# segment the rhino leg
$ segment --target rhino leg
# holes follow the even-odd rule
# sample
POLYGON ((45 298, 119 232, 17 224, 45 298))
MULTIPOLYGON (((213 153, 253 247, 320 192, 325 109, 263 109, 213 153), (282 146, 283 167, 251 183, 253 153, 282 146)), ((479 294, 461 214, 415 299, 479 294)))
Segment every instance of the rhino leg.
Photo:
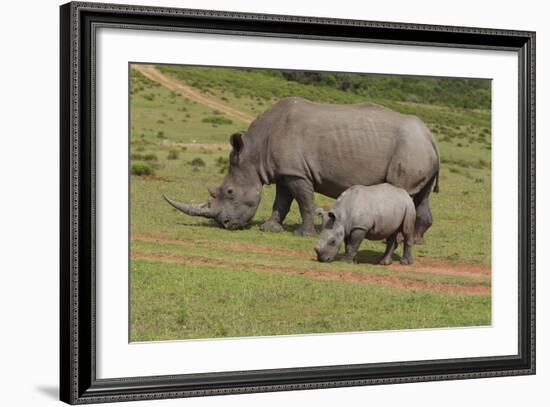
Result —
POLYGON ((281 181, 276 183, 276 194, 271 217, 259 227, 261 231, 278 232, 283 231, 283 227, 282 224, 290 209, 291 204, 294 198, 285 184, 281 181))
POLYGON ((416 220, 414 214, 414 213, 407 212, 403 223, 401 232, 403 236, 403 245, 404 243, 403 255, 400 260, 400 263, 406 265, 413 264, 412 250, 414 243, 415 224, 416 220))
POLYGON ((314 224, 316 207, 314 200, 314 189, 312 183, 305 179, 297 177, 285 177, 286 186, 287 186, 290 192, 299 205, 300 212, 302 219, 302 224, 299 229, 297 229, 295 233, 301 236, 308 235, 312 236, 317 234, 314 224))
POLYGON ((433 179, 413 198, 416 210, 415 234, 414 239, 415 244, 424 244, 424 234, 432 225, 433 221, 432 214, 429 205, 429 197, 434 180, 433 179))
POLYGON ((355 263, 355 258, 357 254, 359 248, 366 235, 366 231, 362 229, 354 229, 351 233, 349 238, 345 243, 345 254, 342 260, 348 263, 355 263))
POLYGON ((420 204, 416 209, 416 216, 415 231, 414 242, 417 244, 424 244, 424 235, 426 231, 430 228, 433 222, 431 211, 429 205, 429 199, 427 196, 420 204))
POLYGON ((380 259, 379 264, 382 265, 388 265, 392 264, 392 256, 394 252, 398 245, 397 240, 397 233, 394 234, 386 239, 386 249, 384 254, 382 258, 380 259))

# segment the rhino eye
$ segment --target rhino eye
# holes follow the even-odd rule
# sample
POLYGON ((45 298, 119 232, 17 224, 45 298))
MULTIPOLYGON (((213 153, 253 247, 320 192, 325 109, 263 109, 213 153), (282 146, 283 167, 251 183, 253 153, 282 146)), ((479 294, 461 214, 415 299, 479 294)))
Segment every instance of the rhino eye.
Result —
POLYGON ((329 241, 330 245, 334 246, 336 243, 335 239, 331 240, 330 243, 329 241))
POLYGON ((228 194, 232 194, 233 193, 233 189, 232 188, 228 188, 227 191, 228 194))

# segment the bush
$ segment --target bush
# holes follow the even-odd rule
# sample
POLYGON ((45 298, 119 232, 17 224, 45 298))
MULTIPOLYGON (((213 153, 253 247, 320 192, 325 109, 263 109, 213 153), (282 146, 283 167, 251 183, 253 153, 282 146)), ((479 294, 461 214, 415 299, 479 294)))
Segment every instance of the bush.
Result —
POLYGON ((131 166, 131 174, 134 175, 139 176, 150 175, 154 175, 154 171, 152 167, 149 165, 145 163, 133 163, 131 166))
POLYGON ((131 154, 131 159, 133 160, 152 161, 157 161, 158 159, 156 155, 157 154, 151 153, 141 154, 136 152, 131 154))
POLYGON ((226 173, 229 167, 229 159, 226 157, 224 157, 220 156, 216 161, 216 165, 219 169, 219 173, 226 173))
POLYGON ((200 167, 205 167, 206 165, 205 161, 201 158, 194 158, 193 160, 188 163, 193 167, 198 169, 200 167))
POLYGON ((477 164, 477 168, 488 168, 490 166, 489 163, 482 159, 479 159, 478 163, 477 164))
POLYGON ((233 123, 232 120, 225 118, 227 117, 219 116, 212 116, 202 119, 202 122, 217 125, 228 125, 233 123))
POLYGON ((168 154, 167 157, 168 160, 175 160, 179 158, 179 152, 177 150, 171 149, 168 154))
POLYGON ((142 156, 142 160, 147 161, 157 161, 158 159, 158 157, 153 153, 147 153, 142 156))

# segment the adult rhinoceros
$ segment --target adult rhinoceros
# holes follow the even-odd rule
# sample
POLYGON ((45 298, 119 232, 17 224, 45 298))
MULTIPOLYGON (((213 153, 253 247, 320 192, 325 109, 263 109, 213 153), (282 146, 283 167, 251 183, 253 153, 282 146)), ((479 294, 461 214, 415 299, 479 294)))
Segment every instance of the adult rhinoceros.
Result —
POLYGON ((260 228, 265 231, 279 231, 294 199, 298 202, 302 220, 298 234, 315 234, 314 219, 315 214, 314 191, 335 198, 352 185, 372 185, 386 182, 404 189, 413 197, 417 213, 415 235, 418 241, 433 222, 429 204, 429 196, 434 180, 438 189, 439 151, 430 132, 423 122, 414 116, 401 114, 378 105, 368 104, 339 105, 314 103, 299 97, 283 98, 254 120, 247 131, 234 134, 229 138, 231 146, 229 171, 220 187, 208 189, 213 200, 199 204, 180 203, 164 197, 171 205, 189 215, 212 218, 225 229, 238 229, 246 226, 255 214, 260 202, 262 185, 276 183, 276 194, 271 217, 260 228))

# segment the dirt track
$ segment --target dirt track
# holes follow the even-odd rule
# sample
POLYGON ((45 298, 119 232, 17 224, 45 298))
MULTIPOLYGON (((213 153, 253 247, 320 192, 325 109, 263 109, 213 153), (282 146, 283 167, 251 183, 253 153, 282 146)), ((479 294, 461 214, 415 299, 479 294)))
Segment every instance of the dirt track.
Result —
POLYGON ((440 293, 460 295, 490 295, 491 291, 491 287, 483 285, 471 285, 445 284, 427 281, 409 280, 397 277, 385 276, 375 276, 349 272, 337 271, 333 272, 323 271, 311 271, 287 267, 276 267, 257 264, 226 262, 219 260, 193 256, 171 255, 163 255, 134 251, 132 254, 132 259, 141 260, 148 260, 187 265, 199 265, 213 267, 228 268, 259 272, 281 273, 289 275, 300 275, 316 279, 364 282, 392 288, 427 291, 440 293))
POLYGON ((224 113, 228 117, 245 123, 250 124, 254 118, 253 116, 232 107, 215 98, 206 95, 194 88, 163 74, 152 65, 138 64, 133 64, 131 68, 138 71, 148 78, 160 84, 166 88, 174 92, 179 93, 183 96, 209 107, 224 113))
MULTIPOLYGON (((194 256, 170 255, 155 254, 137 251, 132 251, 132 259, 162 261, 160 262, 228 268, 236 268, 256 272, 273 272, 294 275, 301 275, 317 279, 353 281, 364 282, 388 287, 462 295, 491 295, 491 287, 483 284, 466 285, 442 283, 408 279, 390 276, 375 276, 347 271, 318 271, 287 267, 277 267, 259 264, 230 262, 194 256)), ((196 245, 262 254, 272 254, 293 257, 298 256, 314 260, 314 256, 307 252, 283 248, 275 248, 247 243, 227 242, 216 242, 204 240, 173 240, 142 236, 135 236, 132 240, 189 246, 196 245)), ((490 266, 487 265, 452 263, 439 259, 417 258, 417 264, 407 267, 406 271, 412 273, 424 273, 442 275, 485 278, 490 277, 490 266)), ((402 271, 403 266, 391 265, 398 271, 402 271)))
MULTIPOLYGON (((166 244, 172 244, 184 246, 195 246, 197 245, 215 248, 249 252, 249 253, 278 255, 292 257, 300 257, 315 260, 313 252, 309 252, 284 248, 277 248, 247 243, 233 242, 217 242, 209 240, 177 240, 143 236, 133 236, 132 240, 137 241, 154 242, 166 244)), ((407 267, 406 272, 412 272, 454 276, 488 278, 491 274, 491 265, 449 262, 443 259, 424 258, 416 258, 416 263, 407 267)), ((398 264, 394 264, 386 267, 402 271, 402 266, 398 264)))

